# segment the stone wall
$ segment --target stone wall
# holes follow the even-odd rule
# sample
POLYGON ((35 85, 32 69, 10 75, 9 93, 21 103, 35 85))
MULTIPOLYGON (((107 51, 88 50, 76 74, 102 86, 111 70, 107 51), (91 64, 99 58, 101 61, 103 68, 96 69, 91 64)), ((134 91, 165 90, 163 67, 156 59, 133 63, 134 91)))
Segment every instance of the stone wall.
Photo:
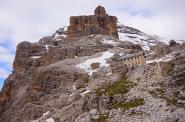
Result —
POLYGON ((118 38, 117 25, 117 18, 114 16, 109 16, 106 12, 104 8, 100 6, 98 6, 95 10, 95 15, 85 16, 74 16, 70 17, 70 24, 68 28, 68 32, 67 35, 68 39, 76 37, 89 36, 87 35, 97 34, 110 35, 115 37, 118 38))

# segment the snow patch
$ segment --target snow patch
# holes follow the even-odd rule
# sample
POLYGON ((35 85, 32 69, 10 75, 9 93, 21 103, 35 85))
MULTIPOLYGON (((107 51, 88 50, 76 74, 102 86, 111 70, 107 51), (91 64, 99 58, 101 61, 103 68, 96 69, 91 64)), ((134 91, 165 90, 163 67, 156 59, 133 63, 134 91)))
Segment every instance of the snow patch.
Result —
POLYGON ((73 93, 68 96, 71 97, 76 93, 73 93))
POLYGON ((87 90, 85 91, 81 93, 80 92, 80 96, 82 96, 82 97, 86 95, 87 93, 91 92, 91 90, 87 90))
POLYGON ((39 120, 31 120, 33 121, 29 121, 32 122, 39 122, 39 120))
POLYGON ((150 43, 146 41, 143 41, 147 38, 146 37, 141 35, 131 34, 119 33, 119 36, 120 40, 125 41, 132 42, 134 44, 139 44, 144 50, 148 50, 149 51, 150 50, 150 46, 155 45, 155 44, 150 43))
POLYGON ((100 41, 105 44, 110 44, 114 46, 116 46, 118 43, 119 45, 119 43, 112 40, 103 39, 103 41, 100 41))
POLYGON ((64 31, 67 31, 68 29, 68 27, 66 25, 64 28, 64 31))
POLYGON ((75 83, 73 85, 73 91, 76 91, 77 89, 75 83))
POLYGON ((101 57, 96 58, 88 59, 84 62, 77 65, 76 67, 83 69, 87 72, 90 74, 88 75, 92 75, 93 71, 94 72, 98 70, 96 69, 93 70, 91 67, 91 64, 96 63, 100 63, 100 67, 104 67, 102 66, 107 67, 110 65, 106 62, 106 59, 110 58, 115 54, 108 51, 104 52, 103 52, 101 57))
POLYGON ((157 59, 155 59, 147 61, 145 62, 148 64, 156 62, 163 62, 161 61, 167 62, 173 59, 175 57, 171 55, 173 54, 169 54, 164 57, 157 59))
POLYGON ((49 115, 49 111, 48 111, 44 113, 43 112, 43 116, 45 116, 49 115))
POLYGON ((36 59, 41 58, 41 56, 32 56, 29 58, 36 59))
POLYGON ((179 44, 185 43, 185 40, 174 40, 178 43, 181 43, 179 44))
POLYGON ((127 33, 119 32, 119 36, 120 40, 125 41, 132 42, 134 44, 139 44, 144 50, 148 50, 149 51, 151 46, 153 46, 157 44, 158 43, 163 43, 168 44, 169 40, 165 38, 154 35, 151 35, 143 33, 142 32, 138 34, 127 33))
POLYGON ((50 118, 45 121, 47 122, 54 122, 54 119, 52 118, 50 118))
POLYGON ((45 45, 47 52, 49 51, 49 45, 45 45))
POLYGON ((108 76, 112 74, 112 72, 110 72, 105 75, 108 76))
POLYGON ((56 33, 54 37, 55 40, 57 41, 59 37, 63 37, 66 38, 68 36, 65 34, 61 34, 61 35, 57 33, 56 33))

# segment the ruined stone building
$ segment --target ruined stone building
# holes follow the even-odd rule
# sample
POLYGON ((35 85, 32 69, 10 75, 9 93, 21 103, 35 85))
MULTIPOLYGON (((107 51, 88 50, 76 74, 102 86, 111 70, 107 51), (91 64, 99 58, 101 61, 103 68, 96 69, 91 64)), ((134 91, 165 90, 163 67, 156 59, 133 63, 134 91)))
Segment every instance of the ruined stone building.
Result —
POLYGON ((117 18, 114 16, 109 16, 106 12, 104 7, 100 6, 99 6, 95 9, 94 14, 95 15, 83 16, 74 16, 70 17, 70 24, 68 28, 67 37, 69 39, 77 37, 81 37, 90 35, 95 34, 97 34, 110 35, 115 37, 118 38, 117 25, 117 18))
POLYGON ((112 60, 120 64, 124 64, 128 66, 129 67, 136 65, 145 64, 146 63, 145 60, 145 56, 143 51, 139 51, 141 52, 130 54, 125 54, 122 56, 114 56, 116 57, 112 60))

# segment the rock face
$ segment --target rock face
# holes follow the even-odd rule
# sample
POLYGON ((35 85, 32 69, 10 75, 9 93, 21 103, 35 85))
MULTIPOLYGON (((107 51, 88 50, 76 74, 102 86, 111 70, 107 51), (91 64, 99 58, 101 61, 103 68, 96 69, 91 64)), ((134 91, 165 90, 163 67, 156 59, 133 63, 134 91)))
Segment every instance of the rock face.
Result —
POLYGON ((106 12, 105 8, 101 6, 99 6, 95 9, 94 14, 95 15, 101 15, 99 16, 103 15, 107 15, 106 12))
MULTIPOLYGON (((82 17, 75 17, 73 22, 74 32, 72 37, 69 42, 66 34, 68 34, 66 27, 58 29, 52 36, 45 37, 34 43, 26 42, 21 42, 17 47, 15 58, 13 65, 13 72, 5 81, 4 85, 0 93, 0 122, 50 122, 48 121, 62 122, 139 122, 147 121, 154 122, 184 122, 185 118, 185 56, 185 44, 171 42, 171 45, 165 45, 157 42, 146 56, 149 63, 140 65, 128 66, 116 61, 120 56, 133 54, 143 50, 139 44, 134 44, 128 40, 120 40, 114 37, 110 34, 104 33, 105 31, 110 32, 110 26, 116 29, 110 24, 115 24, 114 17, 107 15, 105 9, 100 6, 95 9, 95 15, 82 17), (91 28, 89 31, 83 28, 91 28), (148 58, 152 54, 152 58, 148 58), (78 29, 77 34, 75 29, 78 29), (94 35, 89 35, 90 32, 94 35)), ((140 31, 126 26, 123 32, 135 35, 146 35, 140 31)))
POLYGON ((70 24, 68 28, 68 31, 67 36, 69 39, 72 38, 86 36, 94 34, 97 34, 110 35, 115 37, 118 38, 117 27, 116 22, 117 24, 117 18, 114 16, 109 16, 106 12, 104 7, 98 6, 95 10, 95 15, 85 16, 74 16, 70 17, 70 24))

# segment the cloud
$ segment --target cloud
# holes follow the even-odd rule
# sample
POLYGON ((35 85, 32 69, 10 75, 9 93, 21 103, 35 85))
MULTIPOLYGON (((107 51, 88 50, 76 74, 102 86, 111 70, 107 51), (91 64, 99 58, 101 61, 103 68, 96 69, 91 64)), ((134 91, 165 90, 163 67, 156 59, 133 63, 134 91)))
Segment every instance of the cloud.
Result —
POLYGON ((79 1, 70 0, 66 1, 62 0, 32 0, 28 1, 22 0, 1 0, 0 3, 0 42, 7 38, 11 39, 13 44, 14 49, 18 42, 27 40, 28 41, 37 41, 45 35, 50 35, 55 32, 56 29, 60 27, 68 24, 69 17, 72 15, 89 14, 93 14, 93 11, 96 6, 101 4, 107 8, 109 13, 116 14, 121 22, 127 25, 135 26, 144 31, 149 33, 162 35, 163 36, 167 36, 171 38, 184 39, 185 36, 182 30, 185 26, 183 23, 185 19, 185 16, 183 12, 185 9, 184 5, 185 1, 181 0, 178 1, 174 0, 149 0, 119 0, 115 1, 109 0, 77 0, 79 1))
POLYGON ((3 85, 4 81, 9 75, 9 73, 6 69, 0 68, 0 92, 3 85))
MULTIPOLYGON (((12 64, 14 58, 14 54, 10 54, 12 53, 6 48, 0 45, 0 56, 1 56, 0 60, 0 64, 12 64)), ((1 67, 1 66, 0 65, 0 67, 1 67)))
POLYGON ((0 69, 0 78, 3 78, 4 79, 8 77, 9 73, 9 71, 8 73, 5 69, 1 68, 0 69))

